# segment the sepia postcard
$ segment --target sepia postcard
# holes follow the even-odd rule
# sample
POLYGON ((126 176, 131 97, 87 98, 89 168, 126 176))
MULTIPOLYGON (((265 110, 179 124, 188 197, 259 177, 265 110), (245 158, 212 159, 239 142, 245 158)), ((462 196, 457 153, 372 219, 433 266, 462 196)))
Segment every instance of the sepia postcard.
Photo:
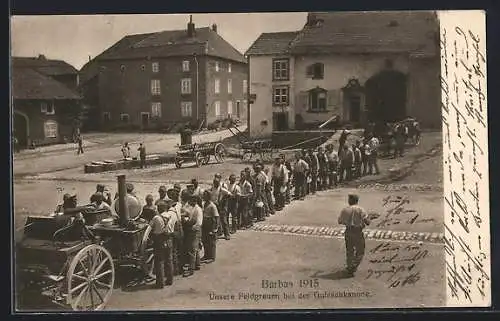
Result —
POLYGON ((159 311, 479 307, 491 306, 486 41, 485 11, 474 10, 451 11, 390 11, 116 15, 63 15, 11 16, 11 122, 13 171, 12 256, 14 313, 77 311, 159 311))

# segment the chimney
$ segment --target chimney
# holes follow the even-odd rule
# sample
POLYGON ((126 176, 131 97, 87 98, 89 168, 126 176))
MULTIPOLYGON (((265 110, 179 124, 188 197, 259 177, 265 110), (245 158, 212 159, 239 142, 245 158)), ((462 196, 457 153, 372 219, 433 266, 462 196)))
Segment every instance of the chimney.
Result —
POLYGON ((46 58, 43 54, 39 54, 38 57, 39 60, 46 60, 46 58))
POLYGON ((90 63, 91 59, 91 55, 88 55, 88 60, 90 63))
POLYGON ((312 26, 316 25, 317 20, 317 14, 309 12, 307 16, 307 20, 306 25, 308 26, 312 26))
POLYGON ((190 20, 188 24, 187 25, 187 29, 188 37, 190 37, 190 38, 195 36, 195 25, 192 21, 192 15, 190 15, 190 20))
POLYGON ((217 24, 213 23, 215 24, 212 24, 212 30, 217 33, 217 24))

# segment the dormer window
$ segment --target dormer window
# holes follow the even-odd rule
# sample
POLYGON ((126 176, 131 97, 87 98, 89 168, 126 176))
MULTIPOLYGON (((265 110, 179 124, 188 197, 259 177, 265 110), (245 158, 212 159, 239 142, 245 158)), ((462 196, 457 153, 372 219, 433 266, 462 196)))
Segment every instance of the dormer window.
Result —
POLYGON ((314 63, 316 64, 309 65, 307 68, 306 72, 307 76, 312 78, 313 79, 324 79, 324 64, 320 63, 314 63))

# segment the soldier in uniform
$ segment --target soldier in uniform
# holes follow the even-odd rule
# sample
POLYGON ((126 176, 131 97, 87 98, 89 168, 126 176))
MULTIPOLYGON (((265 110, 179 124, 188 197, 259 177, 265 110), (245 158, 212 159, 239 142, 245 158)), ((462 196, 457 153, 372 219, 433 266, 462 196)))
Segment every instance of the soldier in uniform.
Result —
POLYGON ((311 148, 308 152, 309 156, 311 160, 310 164, 310 180, 311 180, 310 184, 310 188, 311 194, 315 194, 318 188, 318 179, 319 163, 317 155, 314 153, 312 149, 311 148))
POLYGON ((230 240, 229 225, 229 221, 227 207, 228 198, 231 194, 224 185, 221 181, 221 175, 217 174, 214 179, 212 187, 210 190, 212 204, 213 202, 217 208, 220 219, 220 224, 221 230, 226 240, 230 240))
POLYGON ((184 240, 184 236, 181 218, 181 211, 180 209, 181 203, 179 200, 179 194, 178 189, 172 188, 167 191, 167 197, 171 202, 171 208, 176 216, 176 223, 174 226, 174 232, 172 240, 173 244, 173 254, 172 252, 174 271, 174 275, 178 275, 182 274, 182 269, 183 265, 182 258, 186 255, 183 244, 184 240))
POLYGON ((317 156, 319 167, 319 173, 318 171, 319 179, 319 190, 323 190, 327 189, 328 183, 328 160, 323 148, 324 147, 319 147, 318 150, 317 156))
POLYGON ((250 208, 251 200, 253 194, 253 190, 252 185, 247 179, 247 175, 245 171, 241 171, 240 176, 240 180, 238 184, 240 193, 238 200, 238 212, 240 219, 240 228, 247 228, 251 227, 252 223, 252 217, 250 208))
POLYGON ((295 198, 297 199, 304 200, 306 194, 307 178, 307 174, 309 167, 307 163, 303 158, 303 154, 299 152, 296 155, 297 160, 294 167, 294 175, 293 173, 295 184, 295 198))
POLYGON ((158 214, 156 214, 150 222, 152 239, 153 239, 154 267, 156 278, 156 288, 160 289, 167 285, 173 284, 173 259, 172 255, 173 249, 173 245, 172 240, 174 232, 174 228, 177 217, 171 207, 173 201, 169 200, 158 202, 158 214))
POLYGON ((155 204, 156 206, 158 202, 166 199, 167 195, 167 190, 166 186, 162 185, 163 186, 160 186, 158 191, 159 197, 159 198, 160 199, 156 200, 155 204))
POLYGON ((346 181, 350 181, 352 177, 352 169, 354 161, 354 155, 352 149, 350 149, 348 145, 344 145, 343 147, 343 151, 341 155, 340 164, 340 170, 339 181, 341 182, 346 181))
POLYGON ((282 159, 279 157, 277 157, 272 167, 272 181, 274 197, 276 202, 276 211, 280 211, 284 208, 285 204, 285 193, 286 183, 285 179, 287 169, 282 162, 282 159))
POLYGON ((231 228, 230 233, 235 233, 240 228, 241 222, 240 214, 238 211, 238 204, 241 194, 240 187, 237 182, 235 174, 231 174, 229 178, 229 182, 228 189, 231 194, 228 199, 228 215, 232 216, 231 228))
POLYGON ((255 167, 255 190, 254 188, 255 194, 255 216, 257 219, 257 221, 265 221, 265 209, 266 193, 265 189, 266 181, 266 177, 263 172, 261 164, 256 164, 255 167))
POLYGON ((291 190, 293 177, 292 176, 293 171, 292 166, 290 161, 286 159, 285 154, 281 154, 280 157, 282 160, 282 164, 284 164, 286 168, 286 182, 285 201, 285 205, 289 204, 291 201, 291 190))
POLYGON ((308 166, 308 170, 305 172, 305 176, 306 175, 304 184, 305 186, 305 194, 308 195, 311 193, 310 186, 311 176, 311 166, 312 160, 308 152, 304 149, 302 151, 302 159, 306 162, 308 166))
POLYGON ((266 180, 265 187, 265 202, 264 202, 266 214, 264 214, 268 217, 270 215, 274 215, 275 211, 274 204, 272 196, 272 190, 271 179, 269 176, 269 168, 266 167, 262 172, 265 176, 266 180))
POLYGON ((365 241, 363 233, 363 229, 370 224, 370 220, 363 208, 358 205, 359 198, 358 195, 352 194, 348 194, 348 206, 343 209, 342 210, 338 219, 338 223, 346 226, 345 235, 346 257, 346 271, 349 276, 353 276, 361 262, 363 258, 365 249, 365 241))
POLYGON ((140 145, 138 149, 140 161, 140 168, 145 168, 146 166, 146 148, 144 144, 145 143, 140 143, 140 145))
POLYGON ((111 194, 106 190, 106 186, 102 184, 97 184, 96 187, 96 192, 102 193, 105 197, 104 203, 105 201, 108 205, 112 205, 111 194))
POLYGON ((154 203, 154 199, 152 195, 148 194, 145 199, 146 203, 142 210, 141 217, 142 218, 149 222, 157 213, 157 207, 154 203))
POLYGON ((186 249, 185 263, 185 267, 183 276, 191 276, 196 270, 200 270, 200 258, 199 254, 201 238, 201 231, 203 220, 203 210, 197 205, 197 198, 190 193, 184 193, 183 198, 188 201, 183 206, 181 214, 184 230, 185 240, 184 244, 186 249))
POLYGON ((339 161, 339 157, 336 150, 335 150, 333 145, 330 144, 328 147, 328 152, 327 156, 328 162, 329 187, 332 188, 337 186, 338 173, 339 161))
POLYGON ((208 190, 203 193, 204 206, 203 211, 202 235, 202 239, 205 255, 201 260, 206 263, 210 263, 216 260, 216 250, 217 232, 219 220, 219 214, 216 205, 212 201, 212 194, 208 190))

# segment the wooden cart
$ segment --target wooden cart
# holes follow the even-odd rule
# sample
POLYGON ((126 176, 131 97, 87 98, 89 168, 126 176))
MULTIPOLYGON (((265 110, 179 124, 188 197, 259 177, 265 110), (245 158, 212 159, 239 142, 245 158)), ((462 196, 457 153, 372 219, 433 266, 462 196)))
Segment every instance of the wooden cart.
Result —
POLYGON ((273 148, 272 140, 256 140, 254 141, 244 141, 240 142, 242 152, 241 156, 242 160, 249 161, 255 156, 264 161, 269 161, 273 160, 275 156, 279 153, 278 149, 273 148))
POLYGON ((208 143, 180 145, 178 150, 174 161, 177 168, 181 167, 183 163, 191 161, 195 163, 197 167, 208 164, 212 155, 218 163, 223 163, 226 155, 225 147, 222 143, 218 142, 208 142, 208 143))
POLYGON ((115 268, 119 266, 134 266, 143 272, 145 276, 152 275, 153 263, 152 243, 150 237, 151 229, 147 223, 137 223, 127 228, 112 225, 105 227, 94 223, 100 221, 100 217, 109 215, 108 211, 93 211, 83 210, 78 215, 60 215, 55 217, 33 216, 28 217, 24 229, 24 233, 16 248, 16 273, 18 294, 29 293, 33 294, 37 292, 58 305, 78 311, 100 310, 104 308, 111 296, 115 283, 115 268))

